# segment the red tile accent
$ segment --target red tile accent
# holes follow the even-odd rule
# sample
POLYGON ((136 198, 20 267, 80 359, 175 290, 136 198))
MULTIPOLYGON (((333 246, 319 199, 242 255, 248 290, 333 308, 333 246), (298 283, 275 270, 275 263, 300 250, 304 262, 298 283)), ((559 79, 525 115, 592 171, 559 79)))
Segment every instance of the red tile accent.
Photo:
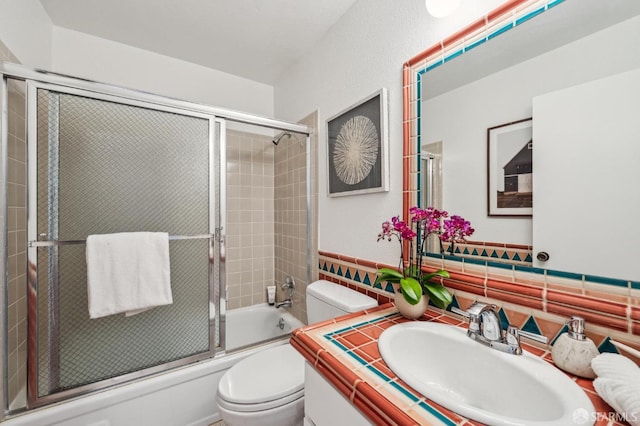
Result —
POLYGON ((364 259, 358 259, 360 258, 356 259, 356 264, 358 265, 376 269, 378 267, 377 266, 376 262, 371 261, 364 259))
POLYGON ((487 287, 497 290, 519 294, 530 297, 534 297, 542 300, 543 289, 522 284, 512 283, 499 280, 487 279, 487 287))
POLYGON ((448 288, 462 291, 479 295, 484 296, 485 292, 484 287, 481 287, 457 281, 447 279, 443 279, 443 285, 448 288))
POLYGON ((462 282, 484 287, 485 283, 485 278, 464 273, 454 272, 449 273, 451 280, 456 280, 462 282))
POLYGON ((542 300, 523 297, 516 295, 508 293, 492 290, 487 290, 486 294, 488 298, 489 297, 508 302, 518 304, 518 305, 530 307, 535 309, 542 310, 543 308, 543 304, 542 300))
POLYGON ((356 263, 356 259, 357 258, 349 256, 340 254, 338 256, 339 260, 352 263, 354 264, 356 263))
POLYGON ((578 315, 583 317, 589 322, 619 330, 625 331, 629 328, 626 320, 625 320, 587 311, 574 307, 569 307, 551 302, 547 302, 547 312, 563 315, 567 317, 574 315, 578 315))
POLYGON ((640 322, 637 322, 633 321, 632 324, 632 333, 635 335, 639 335, 640 337, 640 322))
POLYGON ((387 399, 383 397, 366 382, 359 382, 356 387, 356 392, 362 395, 364 401, 367 401, 368 405, 377 408, 380 412, 384 413, 384 417, 387 417, 387 422, 382 424, 389 424, 408 425, 415 424, 415 421, 408 416, 402 411, 387 399))
POLYGON ((331 252, 323 251, 319 250, 318 252, 320 256, 328 257, 336 259, 339 259, 339 255, 331 252))
POLYGON ((634 320, 640 321, 640 308, 636 307, 631 307, 631 318, 634 320))
POLYGON ((619 317, 626 318, 626 306, 616 302, 597 300, 586 296, 563 293, 555 290, 547 290, 547 300, 551 302, 555 302, 563 304, 610 314, 615 315, 619 317))

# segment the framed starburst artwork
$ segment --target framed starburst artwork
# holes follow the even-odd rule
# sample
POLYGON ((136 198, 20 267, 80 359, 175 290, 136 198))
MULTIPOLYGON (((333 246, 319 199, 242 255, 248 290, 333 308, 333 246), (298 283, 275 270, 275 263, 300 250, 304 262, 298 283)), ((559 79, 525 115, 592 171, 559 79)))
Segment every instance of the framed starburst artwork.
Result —
POLYGON ((387 97, 386 90, 384 88, 331 117, 327 120, 328 178, 328 195, 331 197, 389 191, 388 157, 388 136, 387 97))

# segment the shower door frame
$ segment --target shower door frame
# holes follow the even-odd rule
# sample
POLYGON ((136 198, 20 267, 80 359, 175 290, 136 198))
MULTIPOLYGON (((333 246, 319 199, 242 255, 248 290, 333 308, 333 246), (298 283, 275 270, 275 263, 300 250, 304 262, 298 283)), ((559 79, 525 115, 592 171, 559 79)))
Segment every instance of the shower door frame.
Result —
MULTIPOLYGON (((215 123, 219 123, 219 166, 220 195, 217 213, 220 217, 219 228, 215 229, 210 250, 218 249, 219 282, 217 286, 213 282, 211 295, 217 291, 219 296, 216 313, 215 323, 219 333, 219 345, 211 355, 205 358, 215 358, 225 355, 226 285, 225 279, 226 195, 226 122, 255 125, 279 131, 291 131, 305 136, 307 175, 306 217, 307 227, 307 282, 311 282, 312 272, 312 231, 311 226, 312 204, 311 199, 313 195, 311 183, 311 129, 305 125, 227 109, 167 97, 136 90, 36 69, 13 63, 0 61, 0 222, 2 226, 0 233, 0 307, 6 307, 8 278, 7 221, 8 202, 6 173, 8 161, 7 148, 8 143, 7 122, 8 110, 7 79, 56 85, 71 89, 84 90, 91 93, 99 93, 116 97, 122 101, 128 100, 148 103, 152 105, 177 108, 183 111, 205 114, 215 117, 215 123)), ((0 318, 0 341, 2 345, 3 358, 0 370, 0 421, 14 414, 22 412, 26 409, 9 410, 8 391, 7 322, 6 311, 0 318)), ((176 367, 171 363, 144 370, 144 374, 130 373, 125 380, 120 380, 122 376, 100 382, 100 389, 140 377, 155 374, 151 370, 165 371, 176 367)), ((58 399, 49 398, 42 405, 92 392, 96 386, 86 385, 80 393, 68 394, 72 391, 56 394, 58 399)), ((214 212, 210 211, 210 218, 215 217, 214 212)), ((211 335, 216 330, 209 330, 211 335)))
MULTIPOLYGON (((68 245, 83 244, 85 240, 60 241, 55 234, 52 240, 42 241, 38 232, 38 151, 37 90, 44 90, 67 95, 78 96, 116 104, 143 108, 208 120, 208 182, 209 188, 208 233, 203 235, 183 236, 170 236, 170 239, 209 239, 209 254, 208 276, 209 302, 219 305, 220 292, 215 290, 214 266, 220 261, 214 257, 220 250, 215 247, 216 243, 221 243, 220 232, 226 219, 220 208, 220 224, 216 223, 216 211, 221 202, 215 199, 216 189, 216 144, 220 147, 220 151, 224 153, 224 140, 219 140, 224 126, 224 121, 211 114, 187 110, 157 103, 152 103, 63 85, 31 81, 27 81, 27 237, 28 244, 27 257, 27 265, 34 265, 37 272, 39 247, 51 247, 55 259, 57 247, 68 245)), ((49 350, 49 395, 39 396, 39 373, 33 374, 40 371, 38 349, 40 340, 39 336, 28 336, 27 353, 27 408, 34 408, 74 396, 83 394, 201 360, 213 357, 225 345, 219 339, 214 327, 209 326, 209 347, 207 351, 156 366, 143 368, 139 370, 57 392, 55 390, 59 385, 59 327, 57 315, 58 301, 56 294, 59 285, 56 265, 54 270, 48 276, 49 334, 47 338, 49 350)), ((34 313, 28 320, 28 324, 34 324, 39 335, 38 281, 37 273, 28 277, 28 289, 35 289, 36 294, 35 298, 28 298, 27 312, 34 313)), ((220 177, 226 173, 223 162, 220 162, 220 177)), ((220 323, 219 316, 220 309, 216 309, 216 326, 220 323)), ((221 287, 225 285, 224 276, 220 274, 219 281, 221 287)), ((221 199, 225 195, 221 185, 219 194, 221 199)), ((57 130, 59 124, 55 123, 53 128, 57 130)), ((57 221, 57 210, 53 215, 57 221)), ((54 176, 54 186, 58 181, 54 176)))

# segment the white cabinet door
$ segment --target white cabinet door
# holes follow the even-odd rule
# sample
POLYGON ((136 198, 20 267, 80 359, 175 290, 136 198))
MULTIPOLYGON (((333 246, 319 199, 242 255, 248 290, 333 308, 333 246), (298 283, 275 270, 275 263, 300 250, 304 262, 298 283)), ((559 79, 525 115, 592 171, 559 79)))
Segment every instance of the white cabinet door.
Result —
POLYGON ((640 252, 637 242, 640 238, 640 226, 636 223, 640 217, 640 68, 533 98, 533 234, 534 266, 563 271, 577 271, 588 274, 631 280, 640 280, 640 269, 637 265, 640 252), (536 261, 536 253, 545 251, 551 256, 547 262, 536 261))
POLYGON ((305 363, 305 425, 310 423, 316 426, 335 426, 340 425, 359 426, 357 425, 367 426, 371 424, 355 407, 312 367, 307 363, 305 363))

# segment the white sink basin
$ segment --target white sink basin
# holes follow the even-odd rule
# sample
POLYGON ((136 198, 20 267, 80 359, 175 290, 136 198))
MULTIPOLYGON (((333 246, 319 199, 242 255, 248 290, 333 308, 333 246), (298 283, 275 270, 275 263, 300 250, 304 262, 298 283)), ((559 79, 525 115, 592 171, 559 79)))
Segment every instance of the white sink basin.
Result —
POLYGON ((521 425, 525 426, 550 425, 564 426, 573 424, 592 425, 596 419, 594 407, 585 393, 573 380, 547 362, 531 354, 515 355, 503 353, 485 346, 467 337, 465 329, 445 324, 418 321, 399 324, 389 328, 380 335, 378 346, 383 359, 389 367, 399 378, 431 400, 465 417, 491 425, 521 425))

